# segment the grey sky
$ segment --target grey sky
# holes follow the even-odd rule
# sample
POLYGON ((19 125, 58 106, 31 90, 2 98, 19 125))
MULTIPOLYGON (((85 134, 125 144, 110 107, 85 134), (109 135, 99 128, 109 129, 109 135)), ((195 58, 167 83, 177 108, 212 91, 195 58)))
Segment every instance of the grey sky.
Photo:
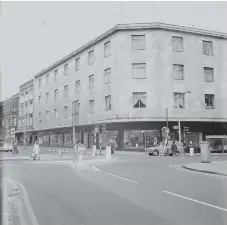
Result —
MULTIPOLYGON (((121 2, 3 2, 2 6, 0 43, 1 61, 1 87, 2 101, 19 91, 19 86, 31 78, 38 72, 62 57, 119 23, 121 18, 121 2)), ((227 2, 155 2, 155 21, 189 26, 193 24, 195 27, 227 32, 227 28, 226 24, 227 18, 227 2)), ((123 2, 123 23, 138 22, 151 22, 153 17, 152 2, 123 2)))

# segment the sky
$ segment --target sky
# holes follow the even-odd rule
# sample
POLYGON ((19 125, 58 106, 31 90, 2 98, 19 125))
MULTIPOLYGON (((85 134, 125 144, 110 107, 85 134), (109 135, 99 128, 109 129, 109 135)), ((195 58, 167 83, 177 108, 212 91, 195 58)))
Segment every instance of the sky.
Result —
MULTIPOLYGON (((153 2, 116 2, 84 2, 11 2, 7 1, 1 3, 0 28, 0 62, 1 66, 0 91, 0 101, 5 99, 19 92, 19 86, 33 77, 37 73, 44 69, 51 64, 62 58, 69 53, 80 47, 119 23, 153 22, 153 2), (122 18, 121 15, 121 5, 122 7, 122 18)), ((167 2, 161 1, 159 2, 154 2, 154 21, 162 22, 172 24, 190 26, 224 32, 227 32, 227 28, 226 24, 227 18, 227 2, 167 2)))

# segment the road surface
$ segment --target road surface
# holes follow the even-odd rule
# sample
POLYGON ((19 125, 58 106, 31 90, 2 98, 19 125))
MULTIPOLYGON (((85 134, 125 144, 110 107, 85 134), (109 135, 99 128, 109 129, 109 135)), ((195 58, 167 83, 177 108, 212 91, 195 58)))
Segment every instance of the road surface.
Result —
POLYGON ((66 166, 42 165, 37 162, 19 161, 9 161, 5 162, 5 176, 17 181, 24 185, 27 192, 30 203, 39 225, 119 225, 169 224, 170 225, 211 225, 216 224, 223 225, 227 225, 227 180, 225 177, 201 174, 181 169, 180 165, 189 162, 199 161, 198 157, 193 158, 180 156, 181 157, 161 157, 135 158, 130 159, 125 158, 114 163, 96 166, 95 170, 76 169, 66 166))

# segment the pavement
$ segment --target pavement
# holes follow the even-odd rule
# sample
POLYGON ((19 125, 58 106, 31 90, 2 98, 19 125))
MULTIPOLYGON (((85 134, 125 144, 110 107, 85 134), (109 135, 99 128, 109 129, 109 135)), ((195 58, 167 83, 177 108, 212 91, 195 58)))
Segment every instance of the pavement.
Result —
POLYGON ((199 172, 214 174, 225 176, 227 176, 227 161, 214 161, 210 163, 192 163, 183 165, 184 168, 187 169, 199 172))
MULTIPOLYGON (((117 157, 112 161, 102 163, 102 159, 87 159, 87 162, 93 162, 91 167, 85 167, 81 169, 63 164, 57 164, 51 160, 44 163, 37 161, 33 162, 28 160, 11 160, 1 161, 4 165, 4 177, 16 185, 21 190, 18 204, 19 208, 23 208, 22 217, 28 212, 33 212, 32 222, 29 225, 37 224, 42 225, 120 225, 168 224, 169 225, 211 225, 216 224, 227 225, 227 177, 218 175, 201 173, 181 168, 181 165, 200 163, 200 157, 194 157, 183 156, 175 157, 158 157, 130 154, 121 156, 116 153, 117 157), (26 201, 21 198, 21 195, 25 197, 26 201)), ((227 156, 222 156, 218 161, 226 162, 227 156)), ((213 161, 216 158, 211 157, 213 161)))

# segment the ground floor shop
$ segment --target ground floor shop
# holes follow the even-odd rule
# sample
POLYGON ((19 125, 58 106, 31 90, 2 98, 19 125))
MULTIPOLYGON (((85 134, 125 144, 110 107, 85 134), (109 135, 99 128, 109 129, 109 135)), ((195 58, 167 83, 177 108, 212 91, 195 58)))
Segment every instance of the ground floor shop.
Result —
MULTIPOLYGON (((161 141, 161 133, 160 131, 162 127, 167 126, 166 121, 158 122, 152 122, 125 122, 113 123, 97 124, 75 127, 75 141, 82 141, 88 149, 95 145, 98 149, 101 143, 102 146, 102 136, 104 132, 108 140, 112 140, 114 143, 117 150, 127 150, 144 151, 145 146, 147 147, 161 141), (103 126, 105 127, 105 131, 103 131, 103 126)), ((203 122, 196 122, 191 121, 187 122, 181 122, 181 142, 187 143, 191 145, 198 146, 201 141, 206 139, 206 135, 223 135, 227 134, 227 123, 203 122), (184 132, 184 127, 188 128, 188 132, 184 132)), ((71 147, 73 144, 73 127, 65 127, 67 128, 45 130, 41 131, 34 131, 17 133, 16 135, 19 141, 23 141, 23 135, 26 135, 26 142, 32 144, 35 140, 39 140, 40 145, 46 146, 50 146, 71 147)), ((179 121, 171 122, 167 123, 170 130, 169 140, 179 140, 179 130, 177 126, 179 121)))

